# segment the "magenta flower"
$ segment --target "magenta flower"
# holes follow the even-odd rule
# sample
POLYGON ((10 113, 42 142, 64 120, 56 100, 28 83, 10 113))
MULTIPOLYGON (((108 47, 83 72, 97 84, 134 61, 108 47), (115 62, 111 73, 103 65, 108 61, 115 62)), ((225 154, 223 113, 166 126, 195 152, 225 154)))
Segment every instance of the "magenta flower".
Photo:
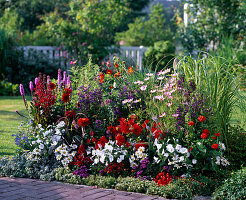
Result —
POLYGON ((33 92, 34 88, 33 83, 34 82, 30 81, 29 86, 31 92, 33 92))
POLYGON ((60 88, 61 80, 62 80, 61 69, 58 69, 58 78, 57 82, 58 86, 58 90, 60 88))
POLYGON ((21 83, 19 87, 20 89, 20 93, 22 97, 25 96, 24 92, 24 88, 22 84, 21 83))
POLYGON ((64 71, 63 74, 63 85, 66 86, 67 84, 67 80, 66 71, 64 71))
POLYGON ((37 76, 35 79, 35 84, 36 86, 39 80, 37 76))
POLYGON ((47 76, 47 85, 51 84, 50 83, 50 76, 47 76))

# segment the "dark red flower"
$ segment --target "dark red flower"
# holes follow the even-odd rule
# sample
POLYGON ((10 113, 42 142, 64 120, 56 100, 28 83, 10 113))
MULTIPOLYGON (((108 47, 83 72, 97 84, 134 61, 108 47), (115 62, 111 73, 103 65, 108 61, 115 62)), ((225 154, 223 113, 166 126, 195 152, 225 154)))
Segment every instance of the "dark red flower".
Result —
POLYGON ((133 126, 134 130, 133 128, 133 133, 138 137, 142 134, 142 130, 143 130, 141 126, 137 124, 134 124, 133 126))
POLYGON ((63 90, 63 94, 69 94, 69 96, 72 92, 72 90, 68 88, 66 88, 63 90))
POLYGON ((210 137, 213 139, 216 139, 215 135, 214 137, 210 137))
POLYGON ((191 121, 189 122, 188 123, 189 126, 194 126, 196 124, 192 121, 191 121))
POLYGON ((84 127, 89 125, 90 121, 88 118, 79 118, 78 120, 78 124, 79 126, 83 126, 84 127))
POLYGON ((92 130, 90 133, 91 136, 94 136, 95 134, 92 130))
POLYGON ((97 141, 96 137, 95 139, 94 137, 92 140, 92 143, 96 143, 97 141))
POLYGON ((62 96, 62 100, 64 103, 68 103, 70 99, 69 94, 68 93, 64 93, 62 96))
POLYGON ((115 136, 116 143, 118 146, 122 146, 126 141, 124 136, 120 134, 117 134, 116 138, 115 136))
POLYGON ((206 118, 204 117, 206 116, 199 116, 198 119, 199 122, 204 122, 206 118))
POLYGON ((209 136, 205 133, 202 133, 201 136, 202 139, 205 139, 209 136))
POLYGON ((215 133, 215 136, 220 136, 222 134, 218 133, 215 133))
POLYGON ((218 144, 212 144, 211 148, 212 147, 214 149, 218 149, 218 144))
POLYGON ((148 145, 148 143, 141 141, 135 144, 135 146, 136 151, 137 151, 139 147, 144 147, 146 149, 148 145))
POLYGON ((49 85, 49 89, 52 90, 53 90, 57 87, 56 86, 55 84, 51 82, 49 85))
POLYGON ((65 113, 66 117, 70 118, 74 118, 76 115, 77 114, 73 111, 66 111, 66 115, 65 113))
POLYGON ((145 120, 142 126, 144 128, 146 128, 146 126, 149 122, 149 120, 145 120))
POLYGON ((90 144, 90 139, 88 137, 87 142, 87 144, 90 144))

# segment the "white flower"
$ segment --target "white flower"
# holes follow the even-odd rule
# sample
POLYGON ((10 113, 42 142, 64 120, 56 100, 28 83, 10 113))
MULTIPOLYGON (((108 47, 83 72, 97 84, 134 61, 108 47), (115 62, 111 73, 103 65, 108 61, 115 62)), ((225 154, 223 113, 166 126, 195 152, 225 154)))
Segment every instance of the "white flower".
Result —
POLYGON ((65 150, 62 150, 61 153, 63 156, 67 156, 68 154, 69 153, 65 150))
POLYGON ((62 156, 61 155, 57 155, 56 158, 57 160, 61 160, 62 156))
POLYGON ((219 141, 219 146, 222 150, 226 150, 225 144, 220 142, 219 141))
POLYGON ((188 151, 188 149, 183 147, 182 147, 179 152, 183 154, 186 154, 188 151))
POLYGON ((140 152, 144 152, 145 150, 146 149, 142 146, 138 148, 139 153, 140 152))
POLYGON ((182 157, 179 157, 179 162, 185 161, 184 160, 184 156, 180 156, 182 157))
POLYGON ((147 85, 144 85, 140 87, 140 90, 145 91, 147 89, 147 85))
POLYGON ((59 128, 61 128, 65 126, 66 125, 64 121, 60 121, 56 127, 59 128))
POLYGON ((164 157, 168 157, 169 155, 170 154, 166 153, 165 152, 164 157))
POLYGON ((94 161, 95 164, 99 163, 99 159, 97 158, 95 158, 94 161))
POLYGON ((154 156, 154 162, 158 164, 160 162, 159 158, 154 156))
POLYGON ((170 144, 169 143, 166 147, 167 150, 171 153, 175 152, 174 151, 174 149, 172 145, 170 144))
POLYGON ((155 90, 150 90, 150 93, 155 93, 157 91, 155 90))
POLYGON ((197 160, 196 159, 192 159, 192 164, 196 164, 197 162, 197 160))
POLYGON ((168 107, 172 106, 172 102, 168 103, 167 104, 168 107))
POLYGON ((215 164, 220 165, 220 156, 216 156, 216 160, 215 164))
POLYGON ((201 145, 201 142, 197 142, 198 145, 201 145))
POLYGON ((175 148, 178 152, 180 150, 182 146, 178 144, 177 144, 175 148))
POLYGON ((33 150, 34 155, 35 154, 39 154, 40 152, 40 150, 36 148, 33 150))
POLYGON ((39 138, 36 142, 37 143, 41 143, 42 142, 39 138))
POLYGON ((108 155, 110 156, 108 157, 110 162, 113 162, 114 157, 112 155, 108 155))
POLYGON ((146 76, 153 76, 155 74, 151 73, 147 73, 146 76))
POLYGON ((224 167, 225 166, 230 165, 229 161, 223 157, 222 156, 221 163, 224 167))
POLYGON ((134 155, 131 155, 131 160, 133 160, 134 162, 135 158, 134 155))
POLYGON ((103 155, 105 154, 101 155, 100 160, 100 162, 104 163, 105 159, 105 155, 103 155))
POLYGON ((144 84, 144 82, 139 80, 136 82, 133 83, 136 84, 140 85, 144 84))
POLYGON ((117 159, 117 163, 121 163, 124 159, 124 155, 119 155, 121 156, 117 159))
POLYGON ((44 149, 44 144, 40 143, 39 147, 40 149, 44 149))
POLYGON ((161 118, 165 116, 166 114, 164 111, 159 117, 161 118))
POLYGON ((140 99, 133 101, 133 103, 137 103, 141 101, 141 99, 140 99))
POLYGON ((151 78, 148 77, 143 80, 147 81, 151 78))
POLYGON ((166 77, 159 77, 156 79, 161 80, 162 80, 166 77))
POLYGON ((34 141, 32 141, 33 146, 36 142, 34 141))

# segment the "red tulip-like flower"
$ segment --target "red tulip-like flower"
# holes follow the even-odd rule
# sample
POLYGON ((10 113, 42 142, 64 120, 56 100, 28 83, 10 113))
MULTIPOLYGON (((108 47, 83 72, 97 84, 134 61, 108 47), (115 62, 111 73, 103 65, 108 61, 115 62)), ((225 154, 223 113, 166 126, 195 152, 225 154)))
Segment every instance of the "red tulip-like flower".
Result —
POLYGON ((74 118, 76 114, 74 111, 66 111, 66 117, 70 118, 74 118))
POLYGON ((207 129, 205 129, 201 132, 207 134, 208 135, 209 134, 209 130, 207 129))
POLYGON ((188 123, 189 126, 194 126, 196 124, 192 121, 191 121, 189 122, 188 123))
POLYGON ((90 124, 90 120, 87 118, 79 118, 78 120, 78 124, 79 126, 83 126, 84 127, 89 125, 90 124))
POLYGON ((107 74, 112 74, 112 70, 108 69, 106 73, 107 74))
POLYGON ((209 136, 205 133, 202 133, 201 136, 202 139, 205 139, 209 136))
POLYGON ((215 133, 215 136, 220 136, 222 134, 218 133, 215 133))
POLYGON ((62 96, 62 101, 65 103, 69 102, 70 98, 68 93, 64 93, 62 96))
POLYGON ((218 149, 218 144, 212 144, 211 148, 212 147, 214 149, 218 149))
POLYGON ((199 116, 198 119, 199 122, 204 122, 206 118, 204 117, 206 116, 199 116))

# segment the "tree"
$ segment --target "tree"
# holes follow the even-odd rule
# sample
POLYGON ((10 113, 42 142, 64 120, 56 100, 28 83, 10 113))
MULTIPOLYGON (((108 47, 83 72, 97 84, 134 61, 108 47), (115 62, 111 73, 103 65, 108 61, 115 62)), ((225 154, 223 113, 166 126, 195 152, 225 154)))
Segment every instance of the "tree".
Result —
POLYGON ((211 44, 218 45, 223 37, 228 37, 232 35, 234 39, 244 38, 245 36, 246 29, 245 25, 246 21, 246 2, 242 0, 216 0, 218 1, 210 0, 193 0, 188 2, 190 5, 186 12, 194 19, 189 22, 187 27, 181 26, 181 37, 183 45, 190 51, 194 49, 203 49, 207 47, 211 44))

